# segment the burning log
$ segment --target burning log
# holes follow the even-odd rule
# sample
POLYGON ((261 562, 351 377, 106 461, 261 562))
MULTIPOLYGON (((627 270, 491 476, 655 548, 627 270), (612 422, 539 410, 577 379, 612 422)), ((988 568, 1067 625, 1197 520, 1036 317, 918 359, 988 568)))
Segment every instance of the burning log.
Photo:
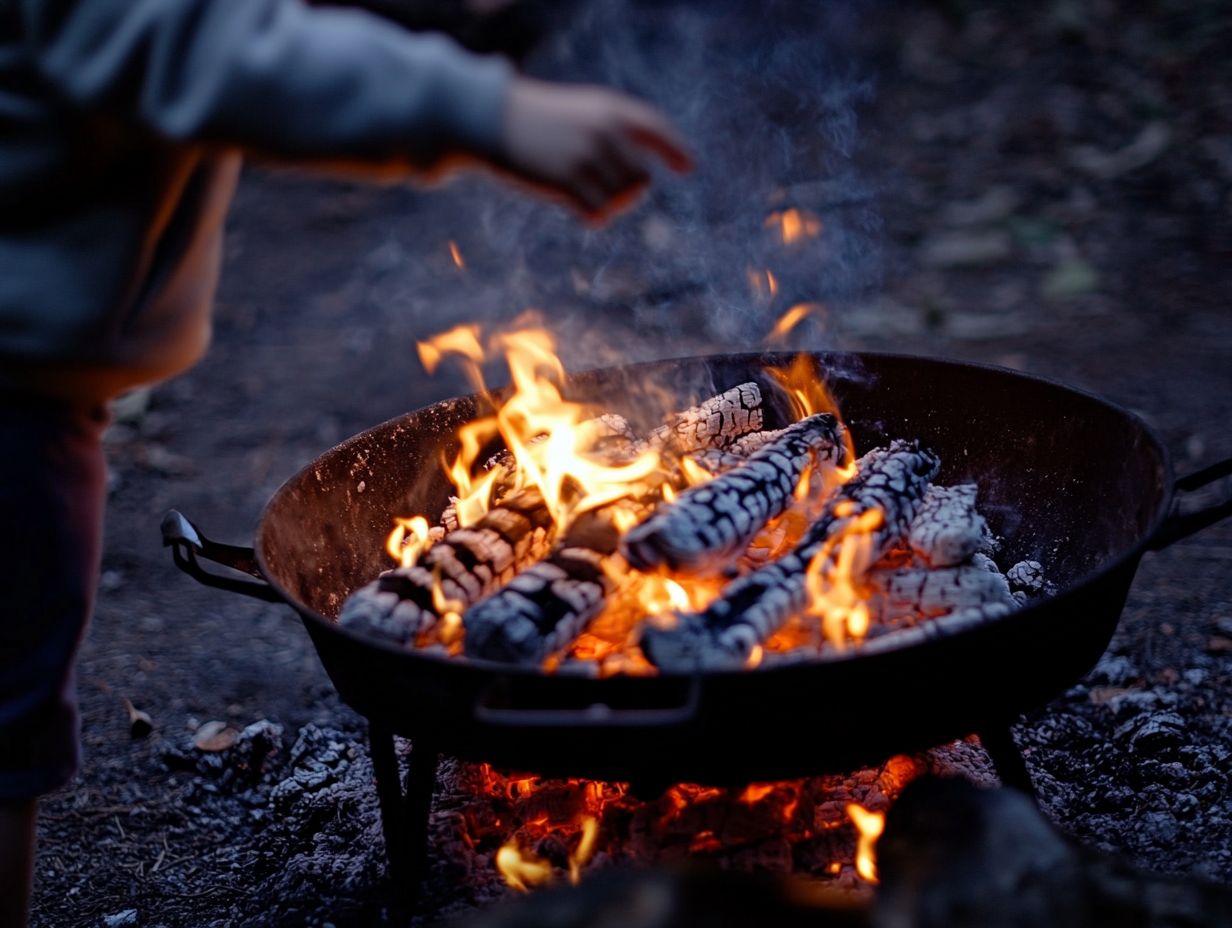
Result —
POLYGON ((809 466, 838 465, 843 454, 842 429, 833 415, 817 414, 784 429, 780 435, 754 452, 742 466, 735 467, 713 480, 687 490, 676 501, 661 506, 648 519, 628 532, 619 547, 629 564, 640 571, 665 566, 680 572, 696 573, 711 569, 741 552, 764 525, 787 509, 800 480, 809 466))
POLYGON ((869 605, 884 625, 898 625, 919 617, 928 618, 971 610, 982 612, 992 607, 1004 607, 1007 611, 1017 606, 1006 578, 991 559, 981 554, 975 554, 970 564, 931 569, 916 567, 895 570, 883 569, 870 571, 866 578, 874 591, 869 605))
POLYGON ((993 549, 993 538, 984 518, 976 509, 977 487, 973 483, 950 487, 930 486, 908 531, 907 540, 911 549, 933 567, 948 567, 966 562, 977 552, 990 553, 993 549))
POLYGON ((344 626, 405 644, 437 623, 444 603, 459 611, 509 581, 522 566, 539 558, 546 552, 552 531, 551 517, 538 491, 530 488, 512 494, 470 528, 456 529, 428 549, 417 564, 392 570, 350 595, 338 621, 344 626))
POLYGON ((649 443, 652 448, 672 448, 682 454, 707 448, 726 448, 743 436, 760 431, 763 427, 764 414, 761 389, 756 382, 749 382, 732 388, 697 405, 671 416, 668 421, 650 434, 649 443))
POLYGON ((622 566, 616 552, 621 534, 614 520, 615 505, 581 515, 547 558, 522 571, 501 589, 471 606, 463 615, 466 656, 533 667, 572 642, 602 610, 607 599, 617 585, 613 573, 622 566))
MULTIPOLYGON (((705 611, 678 616, 676 628, 645 627, 640 644, 647 658, 663 670, 690 671, 699 667, 743 665, 754 649, 808 604, 807 576, 814 558, 834 559, 837 541, 857 528, 861 518, 872 512, 880 514, 866 530, 870 561, 876 561, 903 538, 940 463, 935 455, 913 443, 894 441, 889 447, 873 450, 861 459, 857 475, 838 490, 815 522, 811 524, 795 548, 777 560, 731 583, 705 611)), ((820 564, 824 576, 827 564, 820 564)))

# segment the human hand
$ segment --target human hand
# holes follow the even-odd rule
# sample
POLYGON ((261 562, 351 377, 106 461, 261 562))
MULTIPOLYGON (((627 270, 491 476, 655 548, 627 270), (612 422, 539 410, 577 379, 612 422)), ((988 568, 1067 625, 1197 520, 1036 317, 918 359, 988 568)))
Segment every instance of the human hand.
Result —
POLYGON ((692 161, 680 136, 657 110, 626 95, 599 87, 554 84, 516 76, 510 87, 502 134, 502 167, 544 194, 561 198, 592 220, 599 221, 631 204, 648 183, 650 157, 656 156, 678 173, 692 169, 692 161))

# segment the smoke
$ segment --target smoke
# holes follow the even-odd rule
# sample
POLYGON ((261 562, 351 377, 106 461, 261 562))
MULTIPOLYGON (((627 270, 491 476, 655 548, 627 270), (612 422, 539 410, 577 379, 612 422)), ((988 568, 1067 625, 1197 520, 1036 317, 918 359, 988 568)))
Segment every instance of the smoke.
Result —
POLYGON ((710 350, 730 351, 756 347, 788 307, 804 302, 819 304, 802 325, 801 337, 819 346, 827 314, 839 313, 879 284, 880 225, 871 187, 861 172, 857 109, 872 96, 872 85, 849 51, 871 4, 850 2, 685 3, 596 0, 581 6, 569 23, 528 65, 529 72, 548 79, 600 83, 627 91, 659 106, 687 138, 697 157, 697 170, 684 178, 661 172, 644 202, 603 229, 587 229, 562 211, 484 182, 475 189, 471 209, 488 287, 482 301, 508 318, 525 307, 538 307, 565 334, 563 353, 571 363, 605 363, 710 350), (790 209, 803 227, 793 242, 782 217, 790 209))

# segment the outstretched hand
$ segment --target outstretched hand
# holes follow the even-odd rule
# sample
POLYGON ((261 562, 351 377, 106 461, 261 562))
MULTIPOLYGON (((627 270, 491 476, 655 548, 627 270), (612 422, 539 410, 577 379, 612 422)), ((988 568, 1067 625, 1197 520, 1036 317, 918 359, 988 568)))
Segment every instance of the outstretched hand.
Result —
POLYGON ((599 87, 554 84, 517 76, 510 87, 502 134, 503 167, 541 192, 562 198, 593 221, 599 221, 631 204, 648 183, 650 158, 656 156, 678 173, 692 169, 692 161, 680 136, 657 110, 626 95, 599 87))

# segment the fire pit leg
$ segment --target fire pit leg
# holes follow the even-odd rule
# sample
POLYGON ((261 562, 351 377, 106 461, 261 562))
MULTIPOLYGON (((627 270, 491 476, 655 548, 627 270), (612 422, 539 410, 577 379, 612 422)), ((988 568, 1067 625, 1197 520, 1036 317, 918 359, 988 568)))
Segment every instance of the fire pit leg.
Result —
POLYGON ((369 723, 369 737, 387 852, 389 877, 399 895, 408 906, 413 907, 426 867, 429 808, 435 785, 439 754, 433 746, 418 742, 413 747, 404 789, 399 777, 398 762, 393 734, 378 723, 369 723))
POLYGON ((1026 763, 1014 740, 1010 725, 983 730, 978 733, 980 741, 992 760, 1002 784, 1020 791, 1039 803, 1026 763))

